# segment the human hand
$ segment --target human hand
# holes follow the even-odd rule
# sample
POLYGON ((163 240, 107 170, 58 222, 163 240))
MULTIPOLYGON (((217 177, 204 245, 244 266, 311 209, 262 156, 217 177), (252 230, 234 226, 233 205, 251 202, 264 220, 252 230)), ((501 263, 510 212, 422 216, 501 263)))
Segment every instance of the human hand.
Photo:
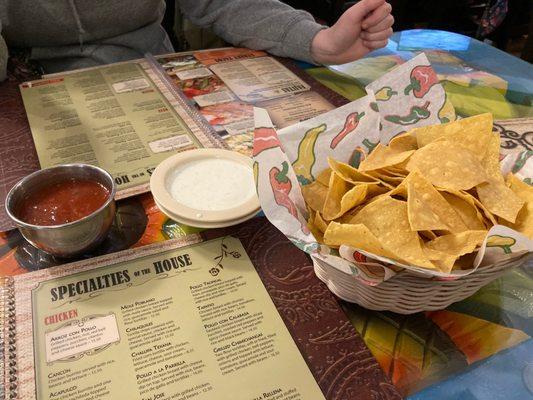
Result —
POLYGON ((339 64, 353 61, 362 57, 374 49, 385 47, 389 38, 393 32, 391 28, 395 20, 391 14, 392 6, 384 0, 361 0, 346 11, 332 27, 319 31, 314 38, 311 45, 311 54, 315 62, 322 64, 339 64))

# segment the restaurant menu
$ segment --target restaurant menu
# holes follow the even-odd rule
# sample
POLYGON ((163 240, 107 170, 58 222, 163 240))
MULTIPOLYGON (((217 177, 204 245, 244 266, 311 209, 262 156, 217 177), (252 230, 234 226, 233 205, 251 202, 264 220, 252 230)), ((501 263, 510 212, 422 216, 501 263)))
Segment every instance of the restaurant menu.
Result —
POLYGON ((227 62, 213 65, 211 68, 215 74, 221 78, 237 96, 240 100, 248 102, 254 102, 282 97, 292 93, 297 93, 309 90, 310 87, 293 73, 285 68, 277 61, 270 57, 260 57, 237 61, 227 62))
POLYGON ((227 48, 187 53, 172 54, 158 57, 160 63, 172 80, 183 92, 230 148, 247 155, 251 155, 254 124, 253 105, 267 109, 277 127, 282 128, 334 109, 333 105, 301 78, 276 59, 269 56, 265 52, 241 48, 227 48))
POLYGON ((331 110, 335 107, 300 77, 276 59, 263 52, 241 48, 226 48, 212 50, 172 54, 156 57, 162 68, 162 75, 152 63, 143 59, 55 74, 45 75, 44 79, 21 84, 20 88, 41 168, 67 163, 81 162, 97 165, 109 171, 115 179, 118 188, 117 199, 148 191, 151 171, 164 159, 177 152, 202 147, 225 147, 251 156, 254 130, 253 106, 260 106, 269 112, 277 128, 283 128, 331 110), (182 95, 176 95, 168 86, 180 89, 182 95))
POLYGON ((112 255, 24 275, 14 281, 16 316, 16 336, 18 388, 18 398, 78 400, 105 399, 183 400, 187 399, 284 400, 325 399, 239 240, 230 236, 179 248, 169 242, 141 249, 124 256, 112 255))
POLYGON ((28 82, 21 85, 21 91, 41 167, 45 168, 59 164, 81 162, 100 166, 112 174, 120 192, 147 183, 154 168, 172 152, 208 146, 209 142, 206 138, 192 131, 193 127, 185 123, 141 66, 136 63, 122 63, 38 81, 28 82))

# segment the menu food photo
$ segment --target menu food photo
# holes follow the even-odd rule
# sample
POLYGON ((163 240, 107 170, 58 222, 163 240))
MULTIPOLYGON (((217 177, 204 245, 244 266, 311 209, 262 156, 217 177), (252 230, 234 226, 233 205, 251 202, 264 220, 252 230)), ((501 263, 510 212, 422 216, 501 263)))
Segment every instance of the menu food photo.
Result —
MULTIPOLYGON (((0 286, 2 392, 5 398, 20 399, 263 400, 397 399, 401 397, 342 310, 339 298, 369 309, 408 314, 438 310, 462 300, 511 269, 524 265, 533 251, 533 166, 530 152, 501 153, 501 140, 490 113, 459 119, 426 55, 419 55, 369 83, 364 97, 349 103, 314 81, 292 62, 250 49, 221 49, 164 55, 46 76, 20 84, 20 91, 40 169, 22 177, 5 196, 5 214, 27 246, 36 267, 32 272, 3 277, 0 286), (119 236, 123 217, 136 212, 121 205, 139 195, 170 223, 189 234, 164 237, 165 241, 139 239, 115 252, 108 244, 119 236)), ((155 223, 141 206, 145 225, 155 223)))

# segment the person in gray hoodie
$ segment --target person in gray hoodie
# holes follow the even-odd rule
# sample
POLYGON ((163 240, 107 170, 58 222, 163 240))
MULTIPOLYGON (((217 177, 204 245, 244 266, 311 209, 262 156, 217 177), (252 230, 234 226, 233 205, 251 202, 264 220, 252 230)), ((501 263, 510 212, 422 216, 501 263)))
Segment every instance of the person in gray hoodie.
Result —
MULTIPOLYGON (((5 74, 5 63, 7 59, 7 49, 3 40, 7 43, 7 47, 23 49, 29 52, 30 59, 39 62, 48 73, 98 65, 143 57, 144 53, 160 54, 174 52, 172 46, 161 24, 165 8, 165 0, 0 0, 0 80, 5 74)), ((328 28, 317 23, 309 13, 294 9, 278 0, 177 0, 177 5, 191 22, 201 27, 209 27, 222 38, 233 45, 262 50, 274 54, 319 64, 338 64, 358 59, 370 51, 385 46, 392 32, 393 19, 390 5, 384 0, 361 0, 345 12, 334 26, 328 28)))

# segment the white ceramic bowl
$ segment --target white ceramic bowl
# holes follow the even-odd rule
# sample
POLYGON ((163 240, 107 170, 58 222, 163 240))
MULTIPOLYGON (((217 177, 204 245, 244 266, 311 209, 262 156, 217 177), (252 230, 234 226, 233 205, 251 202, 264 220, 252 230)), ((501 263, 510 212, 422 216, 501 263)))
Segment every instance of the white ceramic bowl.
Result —
MULTIPOLYGON (((246 221, 256 215, 261 210, 257 195, 248 196, 240 202, 223 209, 211 210, 194 208, 175 199, 171 193, 171 182, 177 171, 185 166, 201 160, 218 159, 233 162, 239 167, 243 165, 253 173, 253 160, 239 153, 221 149, 196 149, 177 154, 168 158, 158 165, 151 176, 150 187, 155 201, 162 212, 172 219, 190 226, 205 228, 212 228, 230 226, 246 221)), ((237 191, 243 192, 255 190, 255 184, 252 179, 237 182, 243 187, 235 187, 235 182, 232 183, 237 191)), ((220 183, 224 186, 224 176, 220 176, 220 183)))

